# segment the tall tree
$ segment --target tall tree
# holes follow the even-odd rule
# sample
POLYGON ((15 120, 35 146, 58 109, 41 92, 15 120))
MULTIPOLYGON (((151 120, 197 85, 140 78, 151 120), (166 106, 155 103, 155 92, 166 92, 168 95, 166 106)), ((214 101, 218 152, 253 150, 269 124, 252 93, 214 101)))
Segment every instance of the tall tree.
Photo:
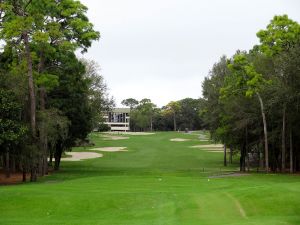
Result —
POLYGON ((104 123, 103 113, 104 111, 108 111, 109 110, 115 105, 114 100, 113 98, 109 96, 107 88, 107 85, 105 84, 103 76, 100 73, 100 68, 97 62, 91 60, 81 59, 80 61, 84 64, 85 68, 85 74, 84 78, 88 80, 89 91, 88 92, 89 105, 90 105, 92 113, 92 120, 93 128, 98 128, 100 123, 104 123))
POLYGON ((263 100, 260 93, 262 87, 268 83, 263 77, 262 74, 257 73, 253 65, 248 60, 245 54, 238 54, 234 56, 234 57, 232 62, 227 65, 232 74, 226 78, 226 86, 221 89, 222 95, 224 96, 236 93, 242 91, 247 97, 251 97, 255 94, 259 101, 260 105, 264 131, 265 160, 265 165, 267 173, 269 170, 269 152, 268 141, 267 122, 265 112, 265 108, 263 100))
MULTIPOLYGON (((294 48, 299 47, 300 39, 300 25, 296 22, 290 19, 289 19, 287 15, 281 16, 275 16, 271 21, 265 30, 260 30, 257 34, 261 43, 258 48, 265 54, 269 57, 278 62, 278 58, 280 58, 282 54, 284 54, 294 48)), ((281 168, 284 173, 286 166, 286 130, 287 104, 290 100, 294 93, 291 90, 290 86, 292 86, 293 78, 292 80, 290 76, 291 72, 283 69, 285 68, 281 64, 275 63, 275 68, 277 71, 277 76, 280 80, 281 88, 279 94, 281 94, 280 102, 278 103, 282 105, 282 136, 281 141, 282 145, 281 154, 281 168)), ((289 64, 288 58, 285 57, 285 63, 289 64)))
POLYGON ((121 104, 130 108, 130 110, 134 109, 139 103, 139 101, 133 98, 130 98, 122 100, 121 104))
POLYGON ((177 131, 177 123, 176 119, 177 113, 178 113, 180 109, 180 105, 179 102, 173 101, 171 101, 171 102, 167 104, 166 109, 166 113, 172 114, 173 118, 173 127, 174 131, 177 131))

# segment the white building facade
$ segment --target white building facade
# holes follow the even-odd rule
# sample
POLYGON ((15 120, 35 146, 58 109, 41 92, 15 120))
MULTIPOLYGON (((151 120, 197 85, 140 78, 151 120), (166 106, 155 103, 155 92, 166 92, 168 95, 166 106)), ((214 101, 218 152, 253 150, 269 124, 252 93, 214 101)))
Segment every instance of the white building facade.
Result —
POLYGON ((130 108, 115 108, 111 111, 107 112, 105 116, 104 115, 105 122, 110 128, 111 131, 121 131, 125 132, 130 131, 130 108))

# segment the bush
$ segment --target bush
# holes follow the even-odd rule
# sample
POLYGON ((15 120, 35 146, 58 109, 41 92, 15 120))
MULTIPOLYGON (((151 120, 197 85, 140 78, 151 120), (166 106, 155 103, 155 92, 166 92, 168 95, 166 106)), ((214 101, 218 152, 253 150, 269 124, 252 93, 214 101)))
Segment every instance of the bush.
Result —
POLYGON ((99 124, 98 131, 99 132, 101 132, 110 131, 110 127, 106 124, 103 123, 99 124))

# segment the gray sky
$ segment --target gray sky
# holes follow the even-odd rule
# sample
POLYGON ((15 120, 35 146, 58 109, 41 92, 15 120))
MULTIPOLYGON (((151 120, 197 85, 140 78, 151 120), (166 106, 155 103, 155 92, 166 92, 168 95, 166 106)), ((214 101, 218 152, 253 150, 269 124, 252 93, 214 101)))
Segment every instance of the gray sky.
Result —
POLYGON ((88 53, 83 56, 99 63, 103 75, 110 90, 110 94, 115 97, 118 106, 123 99, 132 97, 137 99, 150 98, 157 106, 162 106, 173 100, 178 100, 188 97, 196 98, 201 97, 201 84, 205 76, 207 76, 214 63, 224 54, 231 57, 237 49, 248 50, 254 45, 258 43, 256 36, 257 31, 265 28, 275 14, 288 14, 291 19, 300 22, 300 0, 253 0, 249 1, 235 0, 211 0, 207 1, 193 0, 80 0, 89 8, 88 15, 90 20, 101 34, 101 39, 90 48, 88 53))

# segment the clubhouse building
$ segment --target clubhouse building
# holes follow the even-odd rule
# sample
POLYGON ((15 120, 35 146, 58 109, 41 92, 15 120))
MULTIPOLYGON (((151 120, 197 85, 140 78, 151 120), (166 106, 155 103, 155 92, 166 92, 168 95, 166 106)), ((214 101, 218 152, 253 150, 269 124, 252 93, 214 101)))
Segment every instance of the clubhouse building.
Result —
POLYGON ((114 108, 114 109, 108 112, 107 111, 105 117, 104 115, 105 122, 110 128, 111 131, 121 131, 125 132, 130 130, 130 108, 114 108))

